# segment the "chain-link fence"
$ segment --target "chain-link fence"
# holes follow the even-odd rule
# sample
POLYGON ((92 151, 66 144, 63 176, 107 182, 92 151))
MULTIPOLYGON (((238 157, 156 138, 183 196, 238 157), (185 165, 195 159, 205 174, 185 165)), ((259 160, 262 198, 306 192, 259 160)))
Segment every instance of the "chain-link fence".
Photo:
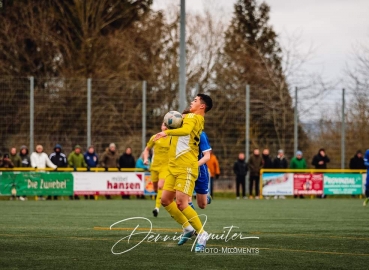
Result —
MULTIPOLYGON (((120 155, 124 152, 126 147, 132 147, 134 156, 138 158, 150 136, 158 132, 164 115, 168 110, 178 110, 178 83, 138 82, 127 82, 118 80, 45 78, 0 78, 1 97, 0 102, 0 149, 2 153, 8 152, 10 147, 29 146, 32 151, 37 144, 42 144, 46 153, 52 153, 55 143, 62 144, 64 153, 69 154, 77 143, 86 149, 90 144, 95 146, 96 152, 101 155, 112 141, 116 144, 120 155)), ((302 150, 309 166, 313 157, 320 148, 325 148, 331 160, 328 168, 348 167, 349 159, 359 149, 365 150, 369 137, 368 111, 366 107, 361 107, 366 97, 348 90, 344 96, 346 103, 342 103, 342 91, 331 92, 327 102, 317 102, 306 99, 302 91, 292 91, 291 95, 287 89, 282 88, 278 91, 272 91, 254 86, 239 85, 223 82, 203 85, 195 83, 187 83, 187 105, 199 91, 210 94, 214 102, 214 108, 205 116, 205 128, 214 152, 220 162, 221 178, 216 184, 218 189, 225 190, 232 188, 234 180, 232 168, 240 152, 244 152, 248 156, 254 148, 269 148, 272 157, 276 157, 278 149, 284 149, 288 161, 294 156, 296 149, 302 150)))

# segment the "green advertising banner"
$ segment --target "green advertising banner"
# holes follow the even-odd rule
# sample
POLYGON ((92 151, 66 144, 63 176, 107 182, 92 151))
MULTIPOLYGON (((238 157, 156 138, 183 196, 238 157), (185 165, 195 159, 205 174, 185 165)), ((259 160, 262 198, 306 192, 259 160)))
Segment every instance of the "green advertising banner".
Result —
POLYGON ((342 194, 346 194, 357 195, 362 194, 362 178, 361 174, 347 173, 342 174, 336 173, 324 173, 324 186, 323 184, 324 189, 323 193, 327 195, 342 194))
POLYGON ((37 196, 46 195, 53 195, 66 196, 73 195, 73 177, 72 173, 64 172, 0 172, 0 195, 17 195, 24 196, 39 195, 37 196))

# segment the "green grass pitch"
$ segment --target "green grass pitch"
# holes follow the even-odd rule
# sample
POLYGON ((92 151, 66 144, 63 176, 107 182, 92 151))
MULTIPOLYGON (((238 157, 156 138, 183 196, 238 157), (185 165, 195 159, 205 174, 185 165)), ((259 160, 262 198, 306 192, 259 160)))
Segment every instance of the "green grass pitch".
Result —
POLYGON ((362 201, 357 199, 251 200, 215 199, 206 210, 198 210, 198 214, 207 214, 206 230, 219 236, 224 232, 223 227, 235 226, 229 236, 241 233, 243 237, 259 237, 259 239, 209 240, 207 247, 212 248, 214 252, 196 254, 191 251, 192 241, 178 247, 173 240, 144 241, 138 244, 148 233, 149 221, 142 219, 129 220, 115 225, 112 230, 108 230, 111 224, 132 217, 146 217, 152 222, 154 236, 171 237, 180 235, 180 228, 162 208, 158 218, 152 218, 153 200, 135 200, 61 201, 0 201, 0 269, 368 269, 369 259, 369 209, 362 206, 362 201), (254 248, 254 254, 239 254, 222 253, 222 247, 254 248), (121 239, 128 236, 137 225, 139 234, 132 236, 129 244, 127 238, 118 243, 114 248, 114 252, 121 252, 139 244, 130 251, 120 255, 113 255, 111 251, 113 245, 121 239))

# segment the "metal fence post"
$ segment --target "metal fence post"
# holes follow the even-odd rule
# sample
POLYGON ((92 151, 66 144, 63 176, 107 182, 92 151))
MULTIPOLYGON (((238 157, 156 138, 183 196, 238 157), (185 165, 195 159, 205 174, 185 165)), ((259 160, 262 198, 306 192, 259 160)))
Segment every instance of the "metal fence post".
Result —
POLYGON ((294 155, 297 152, 298 148, 298 108, 298 89, 299 88, 295 87, 295 98, 294 115, 294 155))
POLYGON ((30 146, 29 144, 30 153, 34 152, 34 77, 32 77, 34 76, 30 77, 30 146))
POLYGON ((200 89, 199 84, 200 83, 196 83, 195 88, 195 95, 196 97, 198 93, 199 94, 200 89))
POLYGON ((88 78, 87 81, 87 149, 91 144, 91 78, 88 78))
POLYGON ((342 92, 342 107, 341 118, 342 116, 341 125, 341 169, 344 169, 345 167, 345 90, 343 87, 342 92))
POLYGON ((146 145, 146 105, 147 107, 146 103, 147 87, 147 82, 145 81, 143 81, 142 90, 142 150, 144 150, 146 145))
POLYGON ((186 33, 185 29, 186 23, 186 17, 185 0, 180 0, 181 7, 180 12, 180 63, 179 90, 179 111, 181 112, 185 109, 186 109, 187 104, 186 93, 186 33))
POLYGON ((246 124, 245 122, 246 126, 245 135, 246 133, 245 140, 245 148, 246 154, 245 152, 246 160, 247 162, 249 158, 249 151, 250 153, 249 146, 250 137, 249 139, 250 120, 250 86, 248 85, 246 85, 246 120, 245 118, 246 124))

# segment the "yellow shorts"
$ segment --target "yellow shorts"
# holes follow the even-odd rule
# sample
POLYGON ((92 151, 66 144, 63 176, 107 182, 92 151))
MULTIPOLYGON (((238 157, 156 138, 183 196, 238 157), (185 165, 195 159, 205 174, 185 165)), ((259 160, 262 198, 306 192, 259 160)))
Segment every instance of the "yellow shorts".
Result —
POLYGON ((166 177, 163 189, 164 190, 175 192, 176 191, 180 191, 190 196, 192 196, 195 184, 195 182, 198 177, 198 167, 194 168, 178 168, 170 167, 169 170, 168 176, 166 177))
POLYGON ((168 174, 168 167, 164 167, 166 168, 162 168, 159 170, 152 170, 150 171, 151 175, 151 181, 154 182, 158 182, 160 180, 165 180, 168 174))

